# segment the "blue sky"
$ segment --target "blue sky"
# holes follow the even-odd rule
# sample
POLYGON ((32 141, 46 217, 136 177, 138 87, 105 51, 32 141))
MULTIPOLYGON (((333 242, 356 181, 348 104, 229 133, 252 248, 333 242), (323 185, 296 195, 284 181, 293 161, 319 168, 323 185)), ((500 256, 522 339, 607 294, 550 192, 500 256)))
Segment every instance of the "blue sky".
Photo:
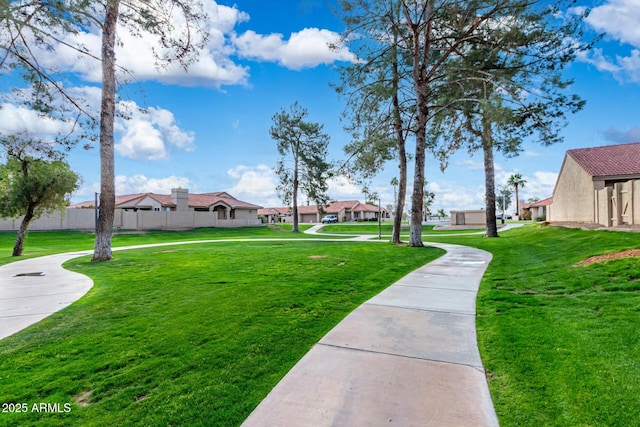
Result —
MULTIPOLYGON (((148 54, 154 42, 146 38, 136 39, 119 32, 123 47, 117 51, 118 62, 132 72, 133 80, 122 89, 123 108, 127 106, 132 120, 118 123, 116 137, 116 181, 118 194, 140 192, 170 193, 170 188, 180 186, 194 192, 228 191, 239 199, 265 206, 282 206, 275 192, 277 178, 271 171, 278 158, 276 143, 268 136, 273 114, 297 101, 309 111, 309 120, 323 124, 330 137, 330 155, 333 160, 344 158, 342 147, 350 141, 339 119, 345 105, 329 84, 339 82, 335 67, 353 58, 348 51, 332 52, 326 46, 342 29, 341 21, 328 9, 326 0, 280 0, 273 2, 250 0, 206 1, 212 26, 211 41, 189 73, 171 67, 162 74, 157 73, 148 54), (139 112, 137 107, 147 107, 146 113, 139 112)), ((496 184, 503 185, 511 174, 520 172, 527 181, 520 194, 522 199, 550 197, 566 150, 574 148, 640 141, 640 0, 607 0, 582 4, 593 9, 588 21, 590 29, 607 34, 592 52, 585 52, 567 71, 575 80, 573 90, 587 100, 586 109, 570 118, 570 124, 563 130, 564 143, 543 148, 533 140, 525 143, 525 150, 519 157, 508 159, 496 154, 496 184)), ((434 209, 477 209, 483 207, 484 179, 481 153, 471 157, 465 151, 453 157, 444 174, 433 159, 427 158, 427 178, 431 190, 436 194, 434 209)), ((99 72, 95 62, 78 60, 75 55, 60 49, 47 61, 75 73, 78 93, 84 93, 91 102, 97 102, 99 72)), ((77 147, 69 156, 70 165, 83 177, 82 187, 73 197, 73 201, 90 200, 99 188, 99 156, 97 148, 87 151, 77 147)), ((13 132, 22 125, 30 129, 49 128, 8 100, 0 110, 0 132, 13 132)), ((372 188, 381 195, 383 204, 393 203, 393 188, 388 184, 398 168, 390 163, 373 182, 372 188)), ((333 199, 364 199, 360 189, 343 179, 331 183, 330 194, 333 199)), ((99 34, 90 32, 78 40, 89 46, 95 46, 99 34)), ((7 91, 6 82, 0 90, 7 91)))

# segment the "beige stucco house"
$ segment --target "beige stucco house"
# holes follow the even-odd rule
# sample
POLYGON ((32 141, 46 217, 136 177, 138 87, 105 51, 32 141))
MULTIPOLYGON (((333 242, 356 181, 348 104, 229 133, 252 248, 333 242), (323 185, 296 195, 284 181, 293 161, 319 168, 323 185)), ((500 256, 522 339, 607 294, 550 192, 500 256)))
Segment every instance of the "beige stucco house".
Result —
POLYGON ((568 222, 595 223, 607 226, 627 224, 640 224, 640 143, 625 144, 568 150, 565 156, 553 194, 553 200, 547 211, 547 220, 554 222, 568 222))
MULTIPOLYGON (((187 189, 178 188, 172 190, 171 194, 142 193, 117 196, 114 217, 114 229, 163 229, 209 227, 241 227, 262 225, 257 215, 261 206, 239 200, 225 192, 190 194, 187 189)), ((68 207, 65 212, 58 212, 39 218, 32 223, 31 230, 56 230, 60 229, 89 230, 95 228, 95 201, 86 201, 68 207)), ((16 230, 22 218, 0 219, 0 230, 16 230)))
MULTIPOLYGON (((384 208, 360 202, 356 200, 350 200, 348 201, 334 201, 324 206, 319 207, 316 205, 303 205, 298 207, 298 217, 299 223, 319 223, 324 215, 336 215, 339 222, 356 221, 364 221, 378 219, 379 215, 383 219, 389 219, 389 212, 384 208)), ((285 207, 278 207, 274 208, 266 208, 259 210, 258 214, 266 218, 268 222, 292 222, 292 212, 291 208, 285 207)))
POLYGON ((523 206, 523 210, 527 209, 530 213, 530 219, 534 220, 539 219, 544 219, 546 220, 548 212, 548 207, 553 203, 553 197, 548 198, 544 199, 537 202, 530 203, 523 206))

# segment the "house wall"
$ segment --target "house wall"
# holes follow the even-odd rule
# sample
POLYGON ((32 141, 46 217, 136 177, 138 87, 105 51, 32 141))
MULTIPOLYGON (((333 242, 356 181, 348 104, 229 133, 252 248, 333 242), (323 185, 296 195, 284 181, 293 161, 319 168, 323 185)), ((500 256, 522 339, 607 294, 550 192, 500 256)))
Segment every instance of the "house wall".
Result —
POLYGON ((138 201, 137 206, 140 206, 145 208, 146 209, 149 205, 150 206, 152 211, 158 210, 162 210, 162 205, 156 200, 148 196, 147 196, 139 202, 138 201))
POLYGON ((486 210, 468 210, 466 211, 451 211, 450 214, 451 221, 451 225, 477 225, 486 226, 486 210))
MULTIPOLYGON (((140 211, 136 212, 117 209, 114 213, 114 229, 164 229, 210 227, 236 227, 257 226, 262 225, 255 210, 237 210, 235 219, 219 220, 214 212, 174 211, 140 211)), ((91 209, 67 209, 64 213, 56 212, 33 221, 29 229, 34 231, 41 230, 95 230, 95 211, 91 209)), ((19 217, 15 219, 0 219, 0 231, 17 231, 23 218, 19 217)))
POLYGON ((235 219, 239 220, 243 220, 256 219, 257 217, 257 210, 255 209, 235 209, 235 219))
POLYGON ((612 224, 612 214, 611 197, 613 192, 613 188, 610 187, 599 190, 595 190, 595 195, 596 215, 595 222, 606 227, 610 227, 612 224))
POLYGON ((634 180, 632 185, 633 193, 633 216, 632 214, 634 224, 640 224, 640 180, 634 180))
POLYGON ((302 223, 314 223, 318 222, 317 215, 318 214, 301 214, 299 218, 299 222, 302 223))
POLYGON ((557 222, 595 222, 595 199, 594 184, 590 175, 570 156, 566 155, 553 195, 553 202, 547 213, 547 220, 557 222))

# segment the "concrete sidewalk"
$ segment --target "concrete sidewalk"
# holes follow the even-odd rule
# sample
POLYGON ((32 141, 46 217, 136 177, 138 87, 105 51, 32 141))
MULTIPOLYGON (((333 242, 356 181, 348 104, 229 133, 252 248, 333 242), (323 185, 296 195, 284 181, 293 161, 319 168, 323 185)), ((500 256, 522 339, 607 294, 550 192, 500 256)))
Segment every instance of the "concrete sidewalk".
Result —
POLYGON ((93 285, 93 281, 86 276, 63 269, 62 264, 71 259, 84 255, 92 253, 92 250, 83 252, 66 253, 23 260, 0 266, 0 339, 7 337, 41 320, 71 304, 84 295, 93 285))
POLYGON ((355 310, 333 329, 299 361, 246 420, 242 426, 293 426, 297 427, 398 425, 403 426, 499 426, 492 403, 477 346, 475 330, 475 302, 479 283, 491 259, 491 253, 457 245, 430 244, 448 250, 446 255, 409 274, 355 310))
MULTIPOLYGON (((430 244, 448 251, 446 255, 409 274, 355 310, 324 337, 279 383, 242 425, 249 426, 373 426, 382 425, 421 426, 497 426, 498 422, 494 411, 477 347, 475 329, 475 300, 480 281, 491 259, 490 253, 458 245, 430 244)), ((0 340, 68 306, 87 292, 94 285, 88 277, 65 270, 60 266, 67 261, 93 252, 83 251, 24 260, 0 266, 0 340)), ((115 248, 114 251, 145 247, 221 242, 212 240, 168 243, 115 248)), ((359 241, 371 236, 353 237, 359 241)))

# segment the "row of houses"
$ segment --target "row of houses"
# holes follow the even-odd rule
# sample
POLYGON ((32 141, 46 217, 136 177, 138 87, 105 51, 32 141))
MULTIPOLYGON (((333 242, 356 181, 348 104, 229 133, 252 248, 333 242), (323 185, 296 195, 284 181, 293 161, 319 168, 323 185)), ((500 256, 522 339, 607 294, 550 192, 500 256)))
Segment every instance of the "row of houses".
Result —
MULTIPOLYGON (((640 225, 640 142, 569 150, 565 155, 552 197, 524 206, 529 210, 533 219, 543 217, 554 223, 576 223, 598 224, 606 227, 628 225, 640 225)), ((225 192, 190 194, 187 189, 175 188, 170 194, 142 193, 117 196, 114 228, 132 229, 255 226, 264 223, 293 222, 292 211, 290 207, 277 207, 267 208, 239 200, 225 192)), ((298 222, 303 223, 319 223, 324 215, 335 215, 339 222, 390 219, 390 213, 387 209, 354 200, 335 201, 323 206, 307 205, 298 207, 298 222)), ((93 229, 95 222, 95 201, 87 201, 69 207, 65 213, 40 218, 32 223, 31 229, 38 230, 73 229, 93 229)), ((0 220, 0 230, 15 230, 19 228, 21 218, 0 220)), ((468 211, 462 220, 458 219, 460 212, 452 213, 452 224, 454 220, 469 224, 474 212, 468 211)), ((478 211, 477 221, 484 222, 483 211, 478 211)))
MULTIPOLYGON (((240 200, 225 192, 190 194, 188 189, 174 188, 170 194, 140 193, 116 196, 115 204, 114 229, 166 229, 208 227, 235 227, 258 226, 266 223, 293 222, 292 209, 288 207, 265 208, 261 206, 240 200)), ((388 210, 354 200, 349 201, 336 201, 324 206, 307 205, 298 207, 299 223, 319 223, 324 215, 335 214, 340 222, 351 221, 384 219, 389 217, 388 210)), ((68 207, 65 212, 56 212, 34 220, 30 225, 30 230, 60 230, 65 229, 92 230, 96 223, 96 201, 85 201, 68 207)), ((12 219, 0 219, 0 230, 18 230, 22 217, 12 219)))
MULTIPOLYGON (((298 207, 298 223, 319 223, 325 215, 334 215, 338 218, 338 222, 361 221, 385 220, 390 218, 390 214, 387 209, 355 200, 347 201, 334 201, 324 206, 312 205, 304 205, 298 207)), ((286 222, 293 222, 292 208, 288 207, 273 207, 260 209, 257 213, 269 223, 286 222)))

